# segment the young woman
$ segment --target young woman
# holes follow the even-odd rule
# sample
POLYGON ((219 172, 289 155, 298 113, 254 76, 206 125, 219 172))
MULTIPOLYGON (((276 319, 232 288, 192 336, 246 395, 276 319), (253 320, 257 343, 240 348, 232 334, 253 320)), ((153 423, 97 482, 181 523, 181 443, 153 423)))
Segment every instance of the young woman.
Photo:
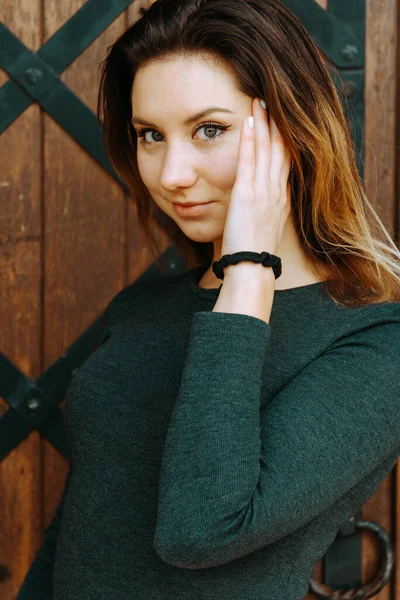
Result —
POLYGON ((73 457, 61 503, 20 592, 17 600, 215 600, 299 600, 306 594, 313 567, 334 541, 337 530, 371 497, 394 466, 400 451, 400 353, 400 254, 365 195, 355 163, 352 140, 329 69, 333 67, 298 20, 280 0, 158 0, 112 44, 104 63, 98 104, 107 148, 114 166, 132 190, 140 223, 157 257, 158 252, 151 226, 153 216, 164 215, 164 227, 191 263, 184 273, 129 285, 110 303, 98 348, 79 369, 69 388, 65 411, 66 430, 73 457), (242 252, 254 255, 217 270, 222 257, 242 252), (279 264, 253 262, 254 256, 275 257, 279 264))

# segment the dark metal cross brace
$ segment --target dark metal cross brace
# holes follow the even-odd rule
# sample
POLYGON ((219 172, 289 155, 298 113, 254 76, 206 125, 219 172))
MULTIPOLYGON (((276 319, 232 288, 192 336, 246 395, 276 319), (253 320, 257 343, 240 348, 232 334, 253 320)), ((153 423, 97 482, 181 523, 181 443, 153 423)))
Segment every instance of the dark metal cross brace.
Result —
MULTIPOLYGON (((34 100, 104 168, 129 192, 128 188, 115 171, 106 154, 102 138, 102 129, 95 115, 58 77, 97 36, 124 10, 131 4, 132 0, 89 0, 35 53, 29 50, 4 24, 0 22, 0 65, 12 78, 0 88, 0 133, 6 129, 34 100)), ((334 13, 325 11, 313 0, 286 0, 286 4, 300 19, 318 44, 338 68, 360 68, 364 63, 363 42, 349 23, 336 17, 334 13)), ((361 0, 353 0, 357 5, 361 0)))

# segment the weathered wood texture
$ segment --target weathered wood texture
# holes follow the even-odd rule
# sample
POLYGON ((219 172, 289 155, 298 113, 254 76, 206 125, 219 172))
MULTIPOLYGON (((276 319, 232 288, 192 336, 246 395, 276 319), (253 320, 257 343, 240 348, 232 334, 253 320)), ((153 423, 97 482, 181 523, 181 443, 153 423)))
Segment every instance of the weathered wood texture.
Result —
MULTIPOLYGON (((400 202, 399 189, 396 185, 396 161, 399 155, 396 145, 396 123, 400 113, 398 101, 399 64, 397 59, 399 48, 399 2, 395 0, 366 0, 366 74, 365 93, 366 107, 365 130, 365 187, 366 193, 389 232, 398 243, 399 224, 395 221, 400 202)), ((375 521, 390 534, 393 542, 396 562, 393 576, 386 586, 374 598, 378 600, 400 600, 400 562, 399 558, 400 542, 400 518, 399 505, 400 495, 395 493, 397 487, 400 492, 399 481, 400 462, 398 459, 396 466, 368 502, 363 505, 362 515, 364 520, 375 521)), ((362 545, 362 570, 363 582, 370 581, 378 572, 381 558, 377 538, 368 533, 364 533, 362 545)))
MULTIPOLYGON (((399 114, 399 108, 397 90, 399 75, 397 59, 399 44, 399 2, 395 0, 366 0, 366 73, 365 96, 366 107, 365 126, 365 191, 386 227, 397 242, 400 229, 400 221, 396 222, 399 204, 399 189, 396 177, 396 163, 399 159, 398 145, 396 149, 396 118, 399 114)), ((396 557, 400 551, 400 487, 399 482, 400 461, 369 501, 362 506, 362 520, 375 521, 392 536, 396 557), (396 485, 397 487, 397 506, 396 503, 396 485), (392 515, 396 515, 395 522, 392 515)), ((379 569, 381 559, 380 550, 376 536, 362 532, 362 582, 366 583, 375 577, 379 569)), ((375 596, 376 600, 400 600, 400 561, 396 558, 395 572, 390 582, 375 596)), ((322 581, 322 560, 315 567, 312 575, 315 580, 322 581)), ((329 0, 315 0, 323 9, 328 9, 329 0)), ((309 592, 304 599, 312 600, 316 597, 309 592)))
MULTIPOLYGON (((37 104, 33 104, 1 135, 0 172, 0 271, 2 275, 0 290, 0 349, 28 376, 35 379, 87 328, 117 291, 140 276, 151 264, 151 255, 144 246, 131 199, 111 177, 56 123, 37 104)), ((13 600, 42 540, 42 532, 50 522, 62 491, 68 465, 49 443, 34 432, 0 464, 0 502, 2 509, 0 529, 0 597, 4 600, 13 600)), ((366 191, 390 233, 397 236, 400 226, 398 219, 399 198, 395 167, 399 160, 396 144, 397 90, 398 0, 367 0, 367 50, 365 153, 366 191)), ((84 0, 1 0, 0 18, 31 50, 36 51, 84 4, 84 0)), ((137 14, 138 6, 135 2, 59 77, 95 112, 99 78, 98 66, 105 54, 106 48, 137 14)), ((393 504, 400 494, 399 464, 363 508, 363 518, 376 521, 391 533, 397 545, 395 554, 400 555, 400 503, 393 504)), ((380 558, 376 540, 366 534, 363 538, 363 581, 368 581, 377 571, 380 558)), ((379 600, 400 599, 399 561, 397 559, 395 578, 375 597, 379 600)), ((169 246, 170 240, 156 227, 162 250, 169 246)), ((321 560, 315 566, 312 576, 318 581, 322 580, 321 560)), ((0 415, 9 405, 0 397, 0 415)), ((0 86, 9 78, 0 69, 0 86)), ((326 9, 328 0, 314 0, 326 9)))
MULTIPOLYGON (((41 175, 42 153, 42 124, 39 107, 34 104, 29 107, 0 138, 0 271, 1 275, 0 296, 0 348, 23 372, 32 377, 38 377, 42 370, 42 291, 41 287, 42 269, 42 182, 41 175)), ((41 441, 38 432, 34 432, 0 464, 0 500, 1 512, 0 537, 0 598, 10 600, 14 597, 37 548, 40 544, 43 525, 42 518, 42 470, 41 441)), ((11 0, 0 3, 0 18, 30 49, 37 51, 41 45, 40 0, 11 0)), ((0 413, 4 412, 9 405, 0 398, 0 413)), ((0 81, 1 86, 8 78, 2 71, 0 81)))

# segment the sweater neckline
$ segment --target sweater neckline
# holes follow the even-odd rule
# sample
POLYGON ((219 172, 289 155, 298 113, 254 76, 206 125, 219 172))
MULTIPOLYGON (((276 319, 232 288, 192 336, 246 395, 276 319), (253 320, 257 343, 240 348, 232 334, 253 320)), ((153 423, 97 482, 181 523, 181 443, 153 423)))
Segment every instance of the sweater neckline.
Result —
MULTIPOLYGON (((221 280, 220 288, 203 288, 199 286, 199 282, 203 275, 211 267, 211 261, 204 264, 193 268, 188 271, 189 288, 198 295, 206 298, 215 299, 218 297, 223 284, 221 280)), ((275 290, 274 295, 281 297, 300 293, 309 290, 320 290, 323 285, 327 282, 324 281, 314 283, 281 290, 275 290)))

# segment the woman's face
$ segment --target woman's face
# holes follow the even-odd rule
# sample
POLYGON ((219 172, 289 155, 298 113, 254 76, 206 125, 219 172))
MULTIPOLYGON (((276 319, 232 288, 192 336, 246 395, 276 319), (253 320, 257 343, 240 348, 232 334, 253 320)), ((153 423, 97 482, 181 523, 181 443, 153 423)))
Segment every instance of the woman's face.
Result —
POLYGON ((155 202, 163 212, 173 219, 191 240, 201 242, 210 242, 222 237, 224 225, 237 170, 241 126, 244 118, 252 113, 252 98, 238 91, 232 72, 203 59, 197 58, 179 57, 147 65, 136 74, 132 89, 133 126, 138 134, 145 134, 138 138, 137 161, 141 178, 155 202), (210 203, 198 217, 180 216, 175 212, 173 203, 210 203), (211 107, 218 107, 227 111, 215 110, 186 124, 185 121, 211 107), (140 124, 139 120, 146 121, 149 125, 140 124))

